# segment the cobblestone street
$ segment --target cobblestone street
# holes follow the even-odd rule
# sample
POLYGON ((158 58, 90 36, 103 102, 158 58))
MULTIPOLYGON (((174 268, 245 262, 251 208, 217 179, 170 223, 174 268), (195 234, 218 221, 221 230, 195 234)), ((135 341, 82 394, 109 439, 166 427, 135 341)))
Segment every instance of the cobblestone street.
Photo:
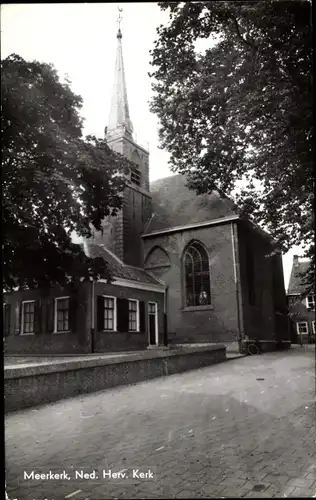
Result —
POLYGON ((201 369, 154 380, 131 386, 117 388, 7 415, 5 421, 5 447, 7 491, 9 499, 28 500, 129 498, 267 497, 311 497, 316 495, 315 392, 315 355, 314 346, 292 347, 290 351, 236 359, 201 369), (31 476, 33 470, 35 474, 59 473, 66 471, 64 479, 24 479, 24 472, 31 476), (75 476, 94 472, 95 478, 83 479, 75 476), (110 471, 122 473, 120 478, 109 478, 110 471), (148 474, 142 478, 140 472, 148 474))

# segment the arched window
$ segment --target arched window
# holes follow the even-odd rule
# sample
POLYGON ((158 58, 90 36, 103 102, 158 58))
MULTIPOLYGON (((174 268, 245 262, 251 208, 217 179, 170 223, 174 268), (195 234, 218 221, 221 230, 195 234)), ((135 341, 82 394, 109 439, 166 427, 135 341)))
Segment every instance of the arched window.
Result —
POLYGON ((210 290, 210 275, 208 255, 204 247, 199 242, 193 242, 186 250, 184 256, 185 293, 185 302, 187 307, 192 306, 206 305, 211 303, 210 290))

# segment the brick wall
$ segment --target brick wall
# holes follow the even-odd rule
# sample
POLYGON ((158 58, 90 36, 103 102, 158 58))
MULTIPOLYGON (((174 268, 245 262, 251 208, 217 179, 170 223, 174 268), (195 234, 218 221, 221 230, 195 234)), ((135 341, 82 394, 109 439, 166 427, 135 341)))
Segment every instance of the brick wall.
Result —
POLYGON ((126 187, 124 194, 124 203, 122 224, 121 231, 123 246, 123 261, 127 264, 139 267, 143 266, 144 259, 143 252, 143 245, 141 237, 142 233, 151 213, 151 198, 147 195, 132 187, 126 187))
POLYGON ((134 185, 125 189, 124 196, 124 203, 122 229, 124 252, 123 260, 128 264, 140 267, 142 267, 144 262, 143 247, 141 236, 145 226, 151 215, 151 197, 149 191, 149 153, 132 141, 125 139, 122 145, 123 148, 122 153, 126 158, 136 162, 141 173, 141 183, 140 187, 134 185))
POLYGON ((238 226, 238 232, 241 287, 242 294, 243 314, 244 332, 251 338, 255 337, 263 341, 272 342, 275 348, 274 342, 289 340, 289 335, 287 309, 283 275, 282 258, 280 254, 270 257, 268 256, 272 249, 271 245, 268 240, 259 233, 248 227, 242 226, 238 226), (250 299, 249 265, 249 252, 253 257, 253 292, 254 298, 252 302, 250 299))
POLYGON ((164 311, 164 294, 125 287, 104 283, 95 283, 95 302, 94 306, 95 316, 95 327, 93 340, 91 331, 92 325, 92 283, 83 283, 74 292, 68 288, 62 289, 53 288, 47 297, 42 297, 39 291, 34 290, 5 294, 4 302, 10 305, 10 330, 4 341, 6 354, 65 354, 88 353, 94 348, 95 352, 124 351, 136 349, 142 349, 148 346, 148 301, 156 302, 158 309, 158 323, 159 343, 163 343, 164 311), (145 324, 146 332, 141 333, 123 332, 104 332, 97 329, 97 295, 108 295, 120 298, 133 299, 145 302, 145 324), (54 333, 48 326, 49 309, 55 297, 69 295, 75 295, 76 303, 75 327, 67 333, 54 333), (41 307, 41 317, 39 330, 31 335, 21 335, 19 325, 20 319, 21 301, 32 300, 40 301, 41 307))
POLYGON ((174 342, 235 342, 245 334, 265 341, 266 349, 275 348, 276 341, 289 341, 288 318, 283 276, 282 258, 280 254, 273 257, 265 256, 272 250, 269 240, 261 234, 244 225, 228 224, 195 229, 170 234, 144 238, 145 266, 168 284, 168 332, 175 333, 174 342), (181 267, 181 258, 186 245, 193 239, 200 241, 205 246, 210 259, 211 293, 211 308, 206 306, 204 310, 189 311, 185 308, 183 275, 181 267), (249 299, 250 287, 248 275, 249 259, 249 250, 253 256, 253 290, 255 297, 255 303, 251 304, 249 299), (236 276, 234 270, 234 264, 232 238, 234 233, 236 276))
POLYGON ((27 371, 22 368, 6 368, 4 375, 5 409, 6 413, 75 396, 82 394, 94 392, 121 385, 130 384, 162 376, 198 368, 226 360, 225 346, 216 346, 216 349, 204 349, 183 353, 171 352, 159 353, 147 352, 145 356, 140 357, 136 355, 125 357, 118 360, 100 360, 70 361, 57 365, 27 367, 27 371))
POLYGON ((139 146, 133 141, 125 137, 119 137, 108 142, 109 146, 115 151, 120 153, 128 159, 136 162, 141 173, 141 186, 134 185, 126 187, 123 197, 123 206, 122 210, 118 216, 114 218, 107 218, 111 225, 110 233, 106 225, 103 237, 98 235, 98 242, 102 243, 111 250, 122 260, 127 264, 140 267, 143 265, 143 247, 141 238, 144 228, 150 217, 152 209, 151 204, 151 197, 149 191, 149 153, 139 146))
POLYGON ((231 225, 227 225, 205 227, 164 235, 158 235, 153 238, 148 237, 144 238, 144 247, 145 259, 148 255, 147 265, 168 285, 168 331, 174 342, 237 342, 239 333, 237 301, 236 296, 236 288, 234 277, 231 225), (186 310, 183 289, 183 275, 181 267, 181 260, 185 247, 193 239, 201 242, 205 247, 209 255, 210 263, 211 291, 211 307, 205 306, 205 310, 186 310), (161 266, 161 251, 151 252, 157 246, 165 251, 170 262, 170 266, 161 266), (154 260, 157 255, 157 262, 154 260))
POLYGON ((100 352, 141 349, 148 347, 148 302, 156 302, 158 309, 158 323, 159 343, 163 344, 164 310, 164 294, 162 293, 130 288, 111 284, 101 283, 97 283, 95 287, 95 295, 103 295, 116 296, 120 298, 131 299, 136 299, 145 303, 145 324, 146 332, 141 333, 135 332, 107 332, 97 331, 97 309, 95 306, 95 352, 100 352))
POLYGON ((149 153, 145 149, 138 145, 133 141, 129 139, 125 138, 122 143, 122 154, 130 160, 135 161, 135 159, 141 173, 141 188, 149 193, 149 153))
POLYGON ((315 322, 315 310, 308 309, 306 305, 306 298, 302 298, 298 295, 287 296, 290 314, 290 325, 292 341, 294 343, 298 343, 299 339, 297 333, 297 322, 307 322, 308 326, 308 330, 309 334, 305 336, 302 336, 302 340, 304 343, 315 342, 315 334, 313 331, 313 322, 315 322))
POLYGON ((68 288, 55 288, 51 289, 48 295, 44 296, 37 290, 32 290, 8 293, 4 295, 4 302, 10 305, 10 327, 9 334, 5 337, 4 348, 6 353, 16 354, 19 353, 34 354, 39 353, 72 353, 89 352, 90 347, 88 333, 90 330, 90 295, 89 293, 90 287, 87 282, 86 284, 82 284, 75 290, 68 288), (77 304, 75 321, 71 328, 73 330, 66 333, 54 333, 49 315, 55 297, 69 296, 75 299, 77 304), (37 332, 33 334, 23 335, 20 334, 21 314, 21 303, 28 300, 34 300, 40 303, 40 325, 37 332))

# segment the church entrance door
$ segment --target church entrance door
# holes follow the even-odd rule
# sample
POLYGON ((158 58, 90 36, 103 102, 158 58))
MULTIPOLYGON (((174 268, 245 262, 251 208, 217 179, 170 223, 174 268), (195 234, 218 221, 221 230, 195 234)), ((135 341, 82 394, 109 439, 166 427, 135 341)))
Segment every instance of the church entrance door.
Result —
POLYGON ((149 345, 157 345, 158 343, 158 322, 157 307, 157 303, 152 302, 148 302, 148 314, 149 336, 149 345))

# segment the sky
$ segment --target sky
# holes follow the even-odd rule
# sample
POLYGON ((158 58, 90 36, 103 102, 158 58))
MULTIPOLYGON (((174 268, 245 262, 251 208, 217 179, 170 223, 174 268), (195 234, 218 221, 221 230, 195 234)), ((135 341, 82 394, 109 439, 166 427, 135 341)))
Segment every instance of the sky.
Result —
MULTIPOLYGON (((149 110, 149 101, 152 95, 150 78, 147 73, 151 71, 149 50, 153 49, 157 27, 168 22, 169 16, 167 11, 161 11, 157 3, 150 2, 140 3, 119 3, 7 4, 1 6, 1 59, 15 53, 27 60, 35 60, 53 64, 62 78, 66 74, 71 82, 71 89, 83 98, 84 134, 93 134, 102 138, 108 121, 115 63, 118 6, 123 8, 121 24, 124 64, 130 113, 134 128, 134 139, 150 151, 150 181, 172 175, 168 165, 169 154, 159 148, 158 129, 158 119, 149 110)), ((283 257, 285 285, 287 287, 294 254, 302 255, 301 248, 295 247, 283 257)))

